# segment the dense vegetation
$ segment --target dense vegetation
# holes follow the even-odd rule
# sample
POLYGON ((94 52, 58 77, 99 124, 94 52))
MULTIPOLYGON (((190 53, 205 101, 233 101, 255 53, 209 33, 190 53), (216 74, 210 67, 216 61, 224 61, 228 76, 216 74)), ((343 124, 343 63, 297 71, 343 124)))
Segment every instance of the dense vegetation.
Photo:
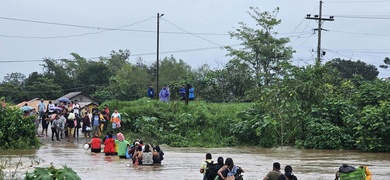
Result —
POLYGON ((39 147, 39 141, 36 136, 35 126, 33 122, 34 119, 31 117, 23 117, 22 110, 15 108, 11 108, 7 106, 6 108, 0 107, 0 143, 1 141, 0 149, 30 149, 39 147))
POLYGON ((272 147, 282 145, 293 145, 303 148, 328 149, 355 149, 367 151, 390 151, 390 141, 387 137, 389 133, 390 121, 389 102, 390 94, 388 90, 390 86, 390 82, 378 80, 372 81, 364 81, 359 77, 349 80, 335 79, 325 76, 319 76, 319 71, 325 71, 325 68, 304 68, 305 75, 300 78, 289 79, 289 86, 275 86, 259 91, 259 100, 254 103, 221 103, 191 102, 187 107, 184 102, 176 101, 169 103, 163 103, 145 98, 135 101, 110 101, 103 103, 120 111, 124 117, 123 124, 123 131, 127 131, 127 136, 131 140, 138 138, 142 138, 154 143, 163 143, 172 146, 197 146, 212 147, 246 145, 253 145, 265 147, 272 147), (316 81, 304 81, 308 77, 316 77, 316 81))
MULTIPOLYGON (((262 12, 257 8, 252 8, 249 14, 256 22, 256 28, 249 27, 243 22, 239 23, 239 27, 230 32, 231 37, 242 41, 239 49, 225 47, 231 60, 220 69, 213 69, 206 65, 193 69, 182 60, 177 60, 172 56, 164 58, 159 66, 160 88, 164 84, 168 84, 171 90, 171 102, 167 104, 145 98, 148 86, 156 84, 156 63, 147 64, 141 58, 134 64, 128 62, 130 50, 113 51, 109 57, 101 57, 97 60, 88 60, 73 52, 74 59, 53 60, 49 58, 44 60, 43 73, 33 72, 26 78, 22 73, 13 73, 5 77, 0 86, 0 96, 4 96, 8 102, 17 102, 38 97, 48 99, 55 99, 69 92, 81 91, 108 105, 111 109, 116 108, 126 117, 122 128, 129 131, 129 137, 152 140, 156 143, 164 143, 174 146, 229 146, 246 144, 270 147, 289 144, 304 148, 335 149, 356 149, 368 151, 390 151, 389 128, 389 114, 390 82, 377 79, 379 73, 376 67, 360 61, 356 62, 337 58, 326 63, 299 67, 292 64, 291 60, 294 50, 287 46, 289 38, 277 38, 277 33, 273 29, 282 22, 276 18, 279 9, 269 12, 262 12), (195 89, 196 101, 186 106, 178 100, 178 88, 185 83, 191 84, 195 89)), ((384 64, 390 64, 387 57, 384 64)))

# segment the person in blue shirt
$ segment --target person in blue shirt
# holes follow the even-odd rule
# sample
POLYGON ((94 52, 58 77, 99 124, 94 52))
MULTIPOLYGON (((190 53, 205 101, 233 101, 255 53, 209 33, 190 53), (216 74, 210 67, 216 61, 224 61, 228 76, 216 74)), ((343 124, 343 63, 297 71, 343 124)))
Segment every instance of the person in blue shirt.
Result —
POLYGON ((187 85, 189 86, 189 100, 191 100, 191 101, 195 99, 194 90, 194 89, 191 85, 187 85))
POLYGON ((185 85, 181 85, 183 86, 179 89, 179 95, 181 98, 181 100, 185 100, 186 90, 185 85))
POLYGON ((147 91, 147 96, 152 99, 153 99, 155 94, 153 87, 154 86, 150 86, 147 91))

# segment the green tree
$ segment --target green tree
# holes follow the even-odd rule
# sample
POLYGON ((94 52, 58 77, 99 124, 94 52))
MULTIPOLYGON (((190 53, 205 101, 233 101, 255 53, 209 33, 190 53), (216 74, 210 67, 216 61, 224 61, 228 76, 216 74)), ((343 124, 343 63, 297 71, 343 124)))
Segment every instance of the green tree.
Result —
POLYGON ((38 98, 51 99, 55 99, 62 96, 64 94, 63 93, 59 85, 54 82, 54 80, 47 77, 38 77, 38 78, 33 81, 33 82, 26 84, 26 86, 25 88, 28 93, 28 99, 38 98))
POLYGON ((26 77, 24 74, 20 73, 10 73, 12 74, 7 74, 4 78, 3 82, 0 85, 0 97, 5 96, 7 101, 12 102, 18 103, 23 101, 27 99, 27 94, 24 90, 25 81, 26 77))
POLYGON ((342 78, 351 79, 356 75, 358 75, 362 76, 364 80, 368 80, 371 81, 376 79, 379 73, 378 69, 373 65, 369 65, 359 60, 357 61, 345 60, 338 58, 329 61, 324 65, 329 66, 332 68, 336 68, 339 71, 342 78))
POLYGON ((235 49, 229 46, 225 47, 229 52, 229 56, 233 57, 233 59, 241 61, 250 65, 254 76, 258 86, 265 85, 269 85, 273 77, 276 78, 284 72, 280 64, 288 63, 288 60, 292 58, 293 49, 285 45, 289 42, 289 38, 278 38, 274 37, 279 33, 273 31, 274 27, 280 24, 281 20, 276 19, 279 9, 278 7, 272 12, 267 12, 269 11, 262 12, 256 7, 249 7, 254 12, 248 12, 251 17, 255 20, 257 28, 250 27, 243 22, 239 23, 240 27, 230 33, 231 38, 235 38, 242 42, 240 49, 235 49))
POLYGON ((390 58, 386 57, 383 61, 385 63, 379 66, 381 68, 387 69, 388 67, 389 69, 390 63, 390 58))

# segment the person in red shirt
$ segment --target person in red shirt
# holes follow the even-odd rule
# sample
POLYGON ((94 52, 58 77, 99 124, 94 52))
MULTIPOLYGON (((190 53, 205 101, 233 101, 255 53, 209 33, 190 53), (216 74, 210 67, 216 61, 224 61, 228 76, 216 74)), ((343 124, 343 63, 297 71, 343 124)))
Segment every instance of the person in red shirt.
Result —
POLYGON ((105 148, 104 146, 104 152, 106 156, 112 155, 116 155, 115 146, 115 141, 112 134, 108 134, 108 138, 104 141, 105 148))
POLYGON ((101 151, 101 147, 102 141, 96 134, 94 136, 89 143, 91 146, 91 152, 98 153, 102 152, 101 151))

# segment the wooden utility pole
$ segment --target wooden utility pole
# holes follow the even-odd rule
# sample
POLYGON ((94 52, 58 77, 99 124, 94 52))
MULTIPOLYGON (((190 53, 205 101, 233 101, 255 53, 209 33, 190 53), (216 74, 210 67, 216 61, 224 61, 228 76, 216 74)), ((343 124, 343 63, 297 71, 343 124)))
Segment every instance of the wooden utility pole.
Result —
POLYGON ((318 37, 317 54, 316 65, 319 66, 321 62, 321 31, 325 29, 322 29, 322 21, 334 21, 334 16, 330 16, 329 18, 322 18, 322 0, 320 2, 319 15, 314 15, 314 17, 311 17, 311 14, 307 14, 306 19, 317 20, 318 20, 318 29, 313 29, 318 31, 318 37))
POLYGON ((156 68, 157 66, 156 72, 157 70, 156 75, 156 98, 158 101, 159 97, 159 92, 158 94, 159 90, 159 25, 160 17, 161 17, 165 14, 161 14, 161 16, 158 12, 157 15, 157 49, 156 68))

